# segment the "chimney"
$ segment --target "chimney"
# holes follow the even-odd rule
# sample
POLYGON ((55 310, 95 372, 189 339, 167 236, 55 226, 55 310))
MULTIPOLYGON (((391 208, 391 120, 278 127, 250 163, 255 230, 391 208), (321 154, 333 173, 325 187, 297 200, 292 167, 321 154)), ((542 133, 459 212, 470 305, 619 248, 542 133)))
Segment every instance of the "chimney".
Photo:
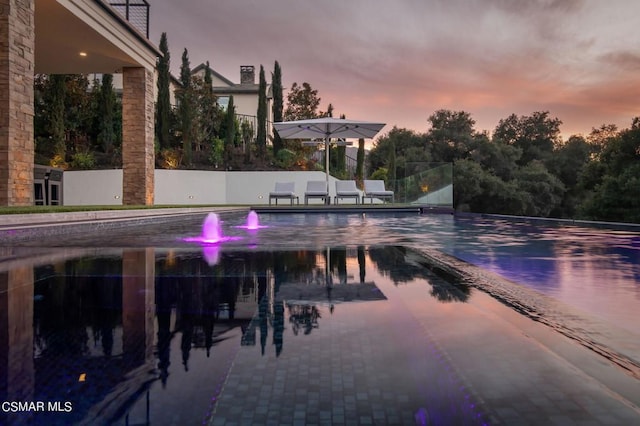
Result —
POLYGON ((251 66, 240 66, 240 84, 243 85, 247 84, 251 85, 255 84, 255 71, 254 66, 250 65, 251 66))

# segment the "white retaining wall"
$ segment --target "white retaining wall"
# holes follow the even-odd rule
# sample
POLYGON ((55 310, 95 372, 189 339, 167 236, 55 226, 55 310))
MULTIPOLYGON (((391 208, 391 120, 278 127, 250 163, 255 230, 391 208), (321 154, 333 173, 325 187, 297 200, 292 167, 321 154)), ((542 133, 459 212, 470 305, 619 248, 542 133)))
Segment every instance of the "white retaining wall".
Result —
MULTIPOLYGON (((300 202, 304 204, 304 195, 307 180, 326 180, 325 172, 315 171, 277 171, 235 172, 187 170, 172 170, 156 169, 154 177, 155 205, 195 205, 210 204, 251 205, 268 204, 269 200, 268 193, 273 191, 276 182, 295 182, 295 192, 300 198, 300 202)), ((122 205, 122 169, 112 170, 78 171, 65 171, 63 175, 63 199, 65 205, 122 205)), ((335 178, 329 176, 329 191, 332 198, 335 194, 335 178)), ((322 203, 317 199, 311 199, 310 203, 322 203)))

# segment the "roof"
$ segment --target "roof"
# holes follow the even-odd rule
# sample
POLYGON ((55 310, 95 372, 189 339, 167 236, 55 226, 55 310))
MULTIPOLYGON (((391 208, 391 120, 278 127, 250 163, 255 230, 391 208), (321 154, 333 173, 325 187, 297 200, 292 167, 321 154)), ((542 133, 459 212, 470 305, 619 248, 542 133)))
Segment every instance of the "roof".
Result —
MULTIPOLYGON (((237 84, 233 82, 219 73, 217 72, 209 66, 212 75, 216 77, 224 82, 230 86, 236 86, 237 84)), ((191 70, 192 75, 200 72, 204 72, 206 69, 207 65, 203 63, 202 63, 197 66, 191 70)))

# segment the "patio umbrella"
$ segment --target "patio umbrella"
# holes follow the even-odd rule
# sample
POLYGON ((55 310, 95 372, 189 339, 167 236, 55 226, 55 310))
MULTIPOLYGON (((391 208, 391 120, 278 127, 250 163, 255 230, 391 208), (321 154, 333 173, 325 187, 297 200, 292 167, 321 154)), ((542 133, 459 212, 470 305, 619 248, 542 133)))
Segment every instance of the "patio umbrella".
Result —
POLYGON ((385 125, 385 123, 378 123, 326 117, 320 118, 273 123, 275 129, 282 139, 323 138, 325 147, 325 163, 327 188, 328 190, 329 172, 329 147, 331 138, 373 138, 385 125))

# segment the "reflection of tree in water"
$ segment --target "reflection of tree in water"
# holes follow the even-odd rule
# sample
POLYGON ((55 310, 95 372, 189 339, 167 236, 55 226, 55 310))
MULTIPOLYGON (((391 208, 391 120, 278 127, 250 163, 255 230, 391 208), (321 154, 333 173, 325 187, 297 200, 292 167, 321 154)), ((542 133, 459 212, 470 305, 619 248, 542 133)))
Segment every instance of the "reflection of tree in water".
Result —
POLYGON ((305 335, 310 334, 313 329, 318 327, 318 320, 321 316, 318 309, 315 305, 303 304, 305 305, 299 304, 287 303, 287 307, 289 311, 289 321, 292 325, 292 330, 296 336, 302 329, 305 335))
POLYGON ((358 246, 357 251, 357 256, 359 268, 359 280, 360 284, 365 282, 366 262, 365 250, 364 246, 358 246))
POLYGON ((382 274, 390 277, 394 284, 407 283, 417 278, 423 279, 428 281, 432 288, 430 294, 438 300, 442 302, 454 302, 458 301, 463 302, 467 301, 470 293, 469 286, 464 283, 456 281, 453 277, 443 277, 432 271, 433 266, 421 255, 414 250, 409 249, 405 247, 393 246, 369 247, 369 256, 382 274))
POLYGON ((45 358, 51 356, 83 357, 91 354, 91 347, 100 347, 104 356, 110 357, 113 352, 115 326, 121 322, 119 313, 122 309, 121 272, 120 259, 102 258, 98 261, 92 257, 64 262, 54 267, 48 266, 35 268, 35 294, 46 303, 35 303, 34 308, 34 343, 37 356, 45 358))
POLYGON ((168 375, 168 369, 170 362, 170 342, 176 332, 180 332, 180 343, 183 367, 188 372, 190 353, 193 348, 205 348, 208 357, 216 341, 214 328, 222 310, 228 311, 229 320, 233 320, 240 277, 235 277, 226 281, 221 265, 213 269, 198 257, 185 256, 184 258, 174 258, 169 262, 165 259, 156 262, 156 312, 158 320, 158 366, 164 384, 168 375), (170 318, 173 309, 175 309, 176 317, 175 330, 171 330, 170 318))

